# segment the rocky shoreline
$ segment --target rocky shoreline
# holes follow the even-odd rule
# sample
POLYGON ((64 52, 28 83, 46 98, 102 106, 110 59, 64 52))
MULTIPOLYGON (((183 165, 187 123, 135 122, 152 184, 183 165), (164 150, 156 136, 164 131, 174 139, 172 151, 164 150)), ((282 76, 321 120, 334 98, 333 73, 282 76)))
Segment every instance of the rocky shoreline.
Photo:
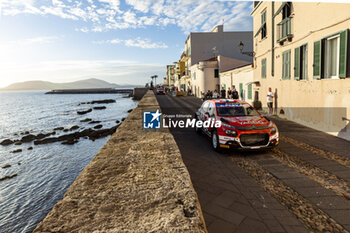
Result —
MULTIPOLYGON (((79 131, 77 131, 81 126, 75 125, 68 128, 62 127, 63 126, 54 128, 51 132, 47 133, 32 134, 28 131, 17 133, 13 136, 22 136, 21 138, 13 139, 7 138, 0 142, 0 146, 8 146, 13 144, 19 146, 25 143, 29 143, 33 142, 34 145, 46 144, 51 143, 58 142, 62 141, 62 144, 72 145, 78 142, 80 138, 85 138, 89 139, 93 141, 99 138, 108 136, 113 134, 119 126, 120 122, 119 120, 116 121, 116 125, 110 128, 103 129, 102 130, 103 126, 100 121, 95 121, 90 118, 83 119, 79 122, 88 122, 88 124, 99 124, 90 128, 79 131), (61 131, 65 132, 74 131, 76 132, 55 137, 51 137, 57 134, 56 131, 61 131)), ((103 100, 96 100, 88 102, 82 102, 78 104, 78 106, 82 105, 107 104, 114 103, 117 101, 113 99, 105 99, 103 100)), ((77 115, 83 115, 93 111, 94 110, 102 110, 106 109, 106 106, 100 106, 100 105, 81 111, 77 111, 77 115)), ((16 149, 11 151, 11 153, 17 153, 22 152, 22 149, 16 149)), ((32 150, 34 148, 29 146, 28 150, 32 150)), ((129 113, 133 110, 131 109, 127 112, 129 113)))
POLYGON ((142 130, 142 111, 160 109, 153 93, 149 91, 140 102, 137 108, 133 110, 87 167, 82 172, 68 190, 64 197, 37 227, 33 232, 181 232, 185 231, 192 232, 206 232, 205 224, 202 215, 197 195, 194 190, 187 170, 182 160, 180 152, 172 135, 168 130, 142 130))

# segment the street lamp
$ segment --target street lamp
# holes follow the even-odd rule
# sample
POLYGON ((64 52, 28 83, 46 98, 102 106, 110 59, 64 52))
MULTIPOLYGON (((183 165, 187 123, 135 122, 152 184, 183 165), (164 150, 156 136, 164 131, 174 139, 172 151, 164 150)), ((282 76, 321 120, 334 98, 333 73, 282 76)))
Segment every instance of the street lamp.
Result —
POLYGON ((240 50, 241 54, 247 55, 253 57, 255 56, 255 52, 243 52, 244 44, 241 40, 238 46, 240 50))

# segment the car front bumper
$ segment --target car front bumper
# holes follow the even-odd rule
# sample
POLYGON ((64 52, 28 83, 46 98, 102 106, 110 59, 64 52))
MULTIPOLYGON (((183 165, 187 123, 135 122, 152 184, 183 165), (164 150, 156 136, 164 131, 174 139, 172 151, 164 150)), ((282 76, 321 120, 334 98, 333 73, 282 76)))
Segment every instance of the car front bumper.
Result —
POLYGON ((259 149, 269 148, 277 146, 279 142, 279 134, 278 132, 271 136, 270 134, 268 142, 266 144, 262 145, 246 146, 242 145, 242 143, 240 139, 240 137, 220 136, 219 137, 220 148, 225 148, 229 149, 231 148, 252 150, 259 149))

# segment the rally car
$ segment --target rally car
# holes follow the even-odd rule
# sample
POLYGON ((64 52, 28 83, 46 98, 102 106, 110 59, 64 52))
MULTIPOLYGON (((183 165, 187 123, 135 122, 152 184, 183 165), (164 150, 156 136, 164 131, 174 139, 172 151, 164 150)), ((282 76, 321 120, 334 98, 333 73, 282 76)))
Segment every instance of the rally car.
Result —
POLYGON ((277 146, 279 142, 279 133, 275 124, 270 120, 262 115, 249 104, 243 101, 238 100, 221 99, 205 101, 195 115, 197 121, 214 121, 216 122, 221 121, 221 126, 213 126, 213 124, 203 124, 203 127, 198 127, 198 123, 194 126, 197 133, 203 132, 210 137, 213 149, 219 151, 224 148, 231 149, 229 148, 246 149, 268 149, 277 146))
POLYGON ((165 89, 162 87, 158 87, 156 91, 157 96, 158 95, 162 94, 165 95, 165 89))

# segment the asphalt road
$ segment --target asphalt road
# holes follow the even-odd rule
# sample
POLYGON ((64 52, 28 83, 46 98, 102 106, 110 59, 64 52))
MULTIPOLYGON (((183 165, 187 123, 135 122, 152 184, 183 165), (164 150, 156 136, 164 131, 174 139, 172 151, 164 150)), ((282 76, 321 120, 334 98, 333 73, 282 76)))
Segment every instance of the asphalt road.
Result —
MULTIPOLYGON (((183 160, 190 174, 193 185, 198 195, 208 232, 218 233, 233 232, 349 232, 350 226, 350 142, 329 135, 300 125, 295 123, 277 118, 272 118, 280 130, 281 138, 280 145, 272 151, 262 152, 244 152, 232 151, 224 153, 218 153, 212 150, 210 141, 206 136, 196 134, 193 129, 170 128, 182 154, 183 160)), ((174 97, 167 95, 157 97, 162 113, 168 115, 182 114, 187 115, 193 115, 203 102, 199 99, 194 97, 174 97)))

